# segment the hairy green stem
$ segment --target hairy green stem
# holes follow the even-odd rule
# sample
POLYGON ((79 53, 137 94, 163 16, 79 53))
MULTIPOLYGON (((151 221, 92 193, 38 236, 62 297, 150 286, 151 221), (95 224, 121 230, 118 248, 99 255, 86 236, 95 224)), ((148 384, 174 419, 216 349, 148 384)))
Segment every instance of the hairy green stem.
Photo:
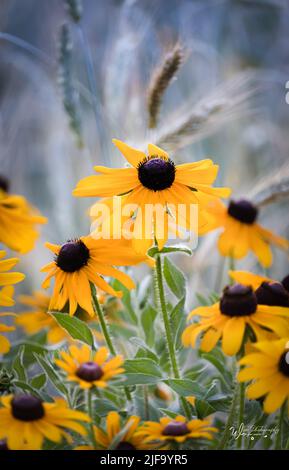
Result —
MULTIPOLYGON (((238 392, 238 386, 236 382, 233 396, 229 413, 222 438, 218 446, 218 450, 222 450, 226 449, 226 447, 231 436, 231 428, 233 425, 236 412, 236 408, 237 406, 239 393, 238 392)), ((234 378, 236 374, 236 366, 234 366, 233 375, 234 378)))
MULTIPOLYGON (((156 278, 158 294, 158 298, 161 312, 165 329, 167 343, 171 366, 174 376, 174 378, 179 379, 180 377, 180 373, 178 364, 176 354, 169 318, 166 305, 164 286, 162 268, 161 258, 159 254, 156 257, 156 278)), ((191 416, 189 405, 184 397, 179 397, 186 416, 189 420, 191 416)))
POLYGON ((286 415, 287 405, 287 401, 285 401, 281 407, 279 413, 278 427, 278 431, 276 435, 275 446, 275 450, 282 450, 283 442, 283 430, 284 420, 286 415))
POLYGON ((87 413, 90 418, 91 418, 91 422, 89 424, 89 432, 92 446, 95 450, 97 448, 97 444, 95 438, 93 426, 93 409, 92 396, 91 389, 87 389, 86 392, 86 399, 87 413))
MULTIPOLYGON (((97 295, 96 290, 94 285, 91 286, 91 287, 93 306, 99 320, 102 332, 109 350, 112 355, 116 357, 117 353, 113 345, 106 322, 104 313, 101 307, 97 298, 97 295)), ((131 396, 130 392, 126 386, 125 388, 125 392, 126 396, 129 401, 131 400, 131 396)))

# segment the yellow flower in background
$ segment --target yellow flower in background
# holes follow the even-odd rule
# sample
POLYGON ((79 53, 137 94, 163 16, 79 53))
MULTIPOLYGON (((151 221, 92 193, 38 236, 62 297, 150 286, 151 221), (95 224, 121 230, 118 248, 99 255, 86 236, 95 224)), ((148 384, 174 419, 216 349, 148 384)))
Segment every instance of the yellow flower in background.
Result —
POLYGON ((4 260, 3 259, 5 255, 5 251, 0 251, 0 287, 2 288, 0 291, 0 305, 7 307, 14 305, 14 302, 12 297, 14 292, 11 286, 20 282, 25 278, 24 274, 17 272, 8 272, 19 262, 18 258, 12 258, 4 260), (6 286, 3 288, 1 287, 6 286))
POLYGON ((238 373, 238 379, 240 382, 253 381, 247 388, 247 397, 250 399, 257 399, 265 396, 263 403, 264 411, 269 414, 274 412, 283 405, 283 404, 289 397, 289 337, 281 339, 275 341, 267 341, 255 343, 254 347, 257 351, 243 357, 240 361, 240 365, 245 367, 238 373))
POLYGON ((32 335, 44 330, 47 330, 47 342, 50 344, 56 344, 70 337, 63 328, 61 328, 53 316, 49 315, 48 312, 50 301, 50 297, 41 292, 36 292, 31 296, 22 295, 18 297, 19 302, 24 305, 30 307, 30 311, 19 312, 19 315, 16 319, 16 324, 24 329, 27 335, 32 335))
POLYGON ((78 422, 90 422, 90 418, 83 412, 73 410, 68 408, 66 402, 62 399, 57 399, 52 403, 45 403, 35 396, 24 394, 12 396, 12 395, 5 396, 0 399, 3 406, 0 410, 0 439, 4 440, 9 450, 39 450, 43 447, 44 438, 56 443, 60 443, 64 438, 70 441, 70 437, 64 429, 68 429, 85 436, 87 432, 83 425, 78 422))
MULTIPOLYGON (((0 354, 6 354, 10 349, 10 341, 4 336, 1 333, 7 333, 15 330, 15 326, 9 326, 5 324, 0 323, 0 350, 0 354)), ((16 314, 5 312, 4 313, 0 313, 0 317, 14 317, 15 315, 16 314)))
POLYGON ((47 219, 39 214, 35 208, 31 206, 23 196, 9 194, 7 185, 1 185, 1 179, 0 182, 0 242, 2 243, 11 249, 17 251, 22 254, 24 254, 32 250, 36 241, 39 236, 37 225, 47 223, 47 219))
MULTIPOLYGON (((146 233, 154 234, 161 249, 168 237, 168 214, 170 204, 177 206, 181 204, 188 206, 195 204, 200 208, 208 204, 210 200, 229 196, 231 191, 227 188, 213 188, 212 185, 217 176, 218 168, 209 158, 198 162, 175 165, 164 150, 152 144, 148 144, 148 155, 141 151, 133 148, 114 138, 113 142, 118 148, 132 167, 118 169, 96 166, 95 170, 100 174, 82 179, 72 193, 78 197, 109 197, 121 195, 125 195, 125 204, 137 204, 138 208, 134 223, 134 234, 133 243, 137 252, 144 252, 147 247, 147 243, 143 246, 146 233), (151 219, 145 222, 151 226, 144 226, 143 219, 144 209, 147 204, 159 204, 165 216, 162 239, 159 235, 159 221, 152 215, 151 219)), ((199 211, 199 225, 203 230, 207 223, 205 212, 199 211)), ((183 221, 178 221, 180 225, 187 227, 191 225, 190 216, 190 211, 187 211, 183 221)))
POLYGON ((60 355, 61 359, 55 359, 55 363, 67 373, 67 380, 78 382, 80 386, 85 389, 93 387, 103 388, 107 387, 109 381, 124 371, 122 367, 123 363, 123 359, 122 356, 118 355, 108 360, 109 352, 106 347, 99 348, 97 352, 92 355, 91 353, 91 349, 86 345, 79 347, 73 345, 69 347, 69 353, 61 350, 60 355))
POLYGON ((190 346, 195 347, 195 343, 199 335, 203 335, 200 345, 200 349, 207 352, 213 349, 221 338, 222 340, 222 348, 225 354, 230 355, 234 355, 238 353, 241 347, 245 335, 246 327, 250 327, 257 340, 263 340, 267 338, 268 330, 282 337, 289 335, 289 308, 263 305, 258 305, 256 296, 251 287, 238 284, 226 287, 220 301, 210 306, 204 306, 194 309, 187 318, 191 319, 195 316, 200 316, 200 322, 190 324, 184 331, 182 337, 183 344, 187 347, 190 346))
MULTIPOLYGON (((19 283, 25 278, 24 274, 17 272, 10 272, 11 269, 20 261, 16 258, 12 258, 4 260, 3 259, 5 255, 5 251, 0 251, 0 294, 0 306, 9 307, 13 306, 14 302, 13 298, 14 290, 13 285, 19 283)), ((10 349, 10 343, 8 339, 4 336, 1 333, 7 333, 15 330, 15 326, 10 326, 1 323, 0 325, 0 353, 3 354, 7 353, 10 349)), ((7 312, 0 313, 0 317, 14 317, 15 314, 7 312)))
POLYGON ((161 418, 159 422, 147 421, 141 427, 138 434, 143 437, 144 441, 146 444, 157 441, 168 444, 172 441, 179 443, 182 443, 189 439, 213 439, 213 433, 218 431, 216 428, 212 427, 209 420, 205 420, 195 419, 187 421, 185 417, 179 415, 174 418, 165 417, 161 418))
POLYGON ((281 237, 266 229, 257 223, 258 213, 258 208, 249 201, 244 199, 239 200, 231 200, 227 208, 219 199, 209 203, 207 209, 209 213, 214 219, 211 223, 211 228, 216 229, 218 228, 223 229, 218 241, 218 247, 222 256, 230 256, 237 259, 245 257, 249 251, 253 252, 262 266, 266 268, 271 266, 273 258, 270 245, 275 245, 288 252, 289 248, 289 241, 281 237))
MULTIPOLYGON (((259 275, 254 274, 246 271, 229 271, 229 274, 232 279, 238 283, 246 285, 250 285, 255 291, 256 296, 258 304, 263 305, 289 307, 289 291, 285 287, 283 281, 279 282, 270 278, 259 275)), ((285 286, 286 284, 286 277, 285 279, 285 286)))
POLYGON ((62 310, 67 302, 69 302, 69 312, 72 316, 76 311, 78 305, 91 316, 95 314, 93 309, 90 283, 92 283, 105 292, 114 296, 121 296, 121 292, 116 291, 104 280, 102 276, 110 276, 120 281, 123 285, 129 289, 134 288, 134 283, 130 277, 122 271, 115 269, 114 265, 119 265, 126 266, 136 264, 145 261, 146 257, 136 254, 132 248, 129 249, 121 240, 96 240, 88 236, 73 241, 69 241, 61 246, 48 243, 46 245, 55 255, 55 260, 42 268, 41 271, 48 274, 42 285, 43 288, 49 288, 51 277, 55 277, 55 284, 49 308, 51 310, 62 310))
MULTIPOLYGON (((120 415, 116 412, 113 411, 108 413, 106 420, 106 426, 105 430, 99 427, 94 426, 94 434, 96 442, 99 446, 99 450, 105 450, 110 449, 115 440, 116 440, 114 450, 121 450, 125 451, 134 450, 145 450, 155 448, 150 445, 143 442, 143 437, 138 435, 140 419, 138 416, 132 416, 127 419, 127 421, 122 423, 120 415), (125 429, 128 430, 121 436, 121 440, 118 442, 118 434, 125 429)), ((76 450, 94 450, 89 446, 79 446, 76 450)))

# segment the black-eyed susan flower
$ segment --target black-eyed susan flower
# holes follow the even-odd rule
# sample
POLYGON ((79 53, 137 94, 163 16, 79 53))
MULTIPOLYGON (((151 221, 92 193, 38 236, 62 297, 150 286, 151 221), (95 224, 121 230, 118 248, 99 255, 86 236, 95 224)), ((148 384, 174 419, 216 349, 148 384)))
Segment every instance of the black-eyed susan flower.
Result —
POLYGON ((126 266, 140 263, 146 259, 144 256, 136 254, 133 249, 124 244, 121 240, 106 240, 102 239, 96 240, 88 236, 77 240, 69 241, 61 246, 48 243, 45 245, 55 254, 55 260, 47 265, 43 267, 41 271, 46 272, 47 276, 42 285, 43 288, 49 288, 51 277, 55 277, 55 284, 49 307, 50 310, 62 310, 68 301, 69 303, 69 314, 72 315, 76 312, 78 305, 91 316, 95 315, 93 308, 90 283, 94 284, 100 289, 107 293, 117 297, 121 296, 121 292, 116 291, 104 280, 103 276, 108 276, 119 280, 123 285, 129 289, 134 288, 134 283, 130 277, 122 271, 115 269, 114 265, 121 265, 126 266))
POLYGON ((254 344, 254 352, 243 357, 240 361, 240 365, 245 367, 238 373, 238 380, 242 382, 253 381, 247 388, 247 398, 252 399, 265 398, 263 402, 264 411, 269 414, 275 412, 289 397, 289 337, 277 340, 260 342, 254 344))
POLYGON ((119 355, 109 359, 109 350, 105 347, 99 348, 97 352, 92 355, 90 348, 86 345, 79 347, 72 345, 69 349, 69 353, 61 350, 60 355, 61 359, 56 359, 55 363, 67 373, 67 379, 70 381, 78 382, 80 386, 85 389, 88 389, 92 387, 105 388, 112 379, 125 371, 122 367, 123 363, 123 357, 119 355))
POLYGON ((24 295, 19 296, 18 301, 29 308, 29 310, 23 312, 19 312, 15 322, 18 326, 22 327, 29 336, 45 330, 47 331, 47 342, 50 344, 56 344, 64 340, 69 338, 69 336, 64 329, 60 327, 55 318, 47 313, 49 308, 50 301, 50 297, 41 291, 36 291, 32 296, 24 295))
POLYGON ((207 352, 214 348, 218 341, 222 338, 222 348, 225 354, 230 355, 234 355, 238 353, 242 345, 246 329, 248 326, 254 334, 257 340, 265 340, 268 330, 278 335, 278 337, 283 337, 289 334, 289 324, 288 320, 289 314, 289 309, 285 307, 275 307, 264 305, 258 305, 257 298, 251 286, 236 284, 232 286, 227 286, 224 290, 220 301, 210 306, 204 306, 193 310, 189 315, 189 319, 196 316, 200 316, 200 322, 190 324, 183 332, 182 339, 185 346, 194 346, 198 336, 202 335, 200 349, 207 352))
MULTIPOLYGON (((130 416, 126 421, 122 422, 120 415, 116 412, 113 411, 108 413, 106 420, 106 424, 105 429, 94 426, 94 436, 100 450, 106 450, 111 448, 115 444, 114 450, 121 450, 125 451, 134 450, 142 450, 151 449, 152 447, 144 442, 142 435, 138 435, 140 417, 136 416, 130 416), (126 430, 119 441, 118 438, 119 433, 124 430, 125 428, 126 430)), ((79 446, 76 450, 94 450, 89 446, 79 446)))
POLYGON ((289 248, 289 241, 277 235, 261 226, 257 221, 259 210, 250 201, 243 199, 238 200, 231 200, 227 208, 220 200, 212 201, 209 203, 207 209, 212 218, 210 222, 212 229, 221 228, 221 234, 218 241, 218 246, 220 253, 224 256, 230 256, 236 259, 240 259, 246 256, 250 250, 253 252, 262 266, 266 268, 271 266, 272 262, 272 253, 270 245, 275 245, 288 252, 289 248))
MULTIPOLYGON (((148 144, 148 155, 141 151, 133 148, 118 140, 112 140, 132 167, 117 169, 96 166, 95 170, 100 174, 82 179, 77 185, 73 193, 76 197, 109 197, 121 195, 125 195, 125 204, 129 205, 133 204, 138 205, 134 222, 133 241, 134 246, 137 251, 143 251, 143 241, 149 237, 156 238, 160 247, 165 243, 168 237, 170 205, 176 207, 181 204, 189 207, 193 204, 197 205, 198 209, 208 204, 208 200, 229 196, 230 192, 229 188, 213 188, 212 185, 217 176, 218 166, 208 159, 197 162, 180 165, 176 165, 164 150, 152 144, 148 144), (156 217, 154 213, 143 222, 146 206, 159 204, 163 217, 161 228, 160 223, 162 217, 156 217)), ((182 220, 178 220, 179 225, 191 227, 191 211, 187 210, 182 220)), ((199 211, 199 226, 204 231, 208 222, 204 211, 199 211)))
POLYGON ((229 271, 229 276, 237 282, 252 286, 253 289, 255 289, 255 293, 257 298, 258 304, 264 305, 277 306, 289 307, 289 292, 286 288, 286 279, 281 282, 269 278, 264 276, 254 274, 250 272, 246 271, 229 271))
POLYGON ((214 432, 218 432, 216 428, 211 426, 210 420, 205 420, 195 419, 188 421, 184 416, 179 415, 174 418, 165 417, 161 418, 159 422, 147 421, 142 425, 138 434, 143 437, 143 442, 146 444, 154 442, 159 442, 163 444, 173 442, 182 443, 190 439, 207 439, 212 440, 214 432))
POLYGON ((70 439, 65 429, 69 429, 85 437, 87 431, 80 422, 90 422, 90 418, 83 412, 73 410, 68 408, 66 402, 62 399, 57 399, 52 403, 46 403, 34 396, 26 394, 12 396, 12 395, 1 397, 2 408, 0 408, 0 439, 3 440, 10 450, 39 450, 43 447, 44 438, 56 443, 60 443, 63 438, 70 439))
POLYGON ((33 249, 35 242, 39 235, 37 228, 37 225, 46 223, 47 219, 39 214, 34 207, 31 206, 24 197, 8 193, 8 182, 4 185, 0 183, 0 242, 10 248, 23 254, 28 252, 33 249))

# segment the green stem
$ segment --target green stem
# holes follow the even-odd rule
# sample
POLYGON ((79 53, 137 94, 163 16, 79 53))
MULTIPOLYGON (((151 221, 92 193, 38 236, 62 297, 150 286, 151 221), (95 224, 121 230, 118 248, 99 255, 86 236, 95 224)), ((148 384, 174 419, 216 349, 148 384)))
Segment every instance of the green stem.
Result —
MULTIPOLYGON (((103 335, 105 339, 108 348, 111 354, 112 355, 116 357, 117 353, 113 345, 106 322, 104 313, 101 307, 97 298, 97 295, 96 290, 94 285, 91 285, 92 298, 93 304, 94 309, 98 317, 103 335)), ((131 401, 131 396, 130 392, 126 386, 125 389, 125 393, 128 400, 131 401)))
MULTIPOLYGON (((158 294, 158 298, 165 329, 166 337, 170 360, 171 366, 174 376, 174 378, 179 379, 180 377, 180 373, 177 360, 171 329, 169 318, 166 306, 164 286, 162 270, 161 258, 159 254, 156 257, 156 278, 158 294)), ((190 409, 185 397, 180 397, 181 402, 186 416, 189 420, 191 417, 190 409)))
MULTIPOLYGON (((233 396, 231 405, 229 413, 222 438, 218 446, 218 450, 224 450, 226 447, 231 436, 230 429, 233 426, 234 422, 239 393, 238 392, 238 386, 236 382, 235 384, 234 394, 233 396)), ((235 377, 235 370, 236 368, 234 366, 233 377, 235 377)))
POLYGON ((88 415, 91 419, 91 423, 89 423, 89 432, 92 445, 95 450, 97 448, 97 444, 95 438, 93 426, 93 409, 92 396, 91 389, 87 389, 86 392, 86 397, 87 413, 88 415))
MULTIPOLYGON (((238 386, 239 402, 239 407, 238 424, 238 428, 239 430, 244 420, 245 399, 245 383, 236 382, 238 383, 237 388, 238 386)), ((244 356, 245 350, 245 340, 243 340, 243 343, 241 348, 238 354, 238 360, 239 360, 244 356)), ((237 442, 237 447, 238 449, 242 449, 243 442, 243 438, 242 434, 238 437, 237 442)))
POLYGON ((283 426, 286 413, 287 405, 287 401, 285 401, 280 409, 279 414, 278 427, 278 431, 276 435, 275 446, 275 450, 282 450, 283 440, 283 426))
MULTIPOLYGON (((229 269, 230 271, 234 271, 235 269, 235 261, 234 257, 230 255, 229 258, 229 269)), ((234 282, 234 280, 230 278, 230 284, 233 284, 234 282)))
MULTIPOLYGON (((240 383, 238 387, 239 389, 239 410, 238 425, 238 429, 240 429, 244 419, 245 397, 245 383, 240 383)), ((238 449, 242 449, 243 441, 243 437, 241 433, 237 440, 237 447, 238 449)))
POLYGON ((148 388, 145 384, 143 387, 144 403, 144 417, 147 422, 150 418, 149 407, 148 392, 148 388))

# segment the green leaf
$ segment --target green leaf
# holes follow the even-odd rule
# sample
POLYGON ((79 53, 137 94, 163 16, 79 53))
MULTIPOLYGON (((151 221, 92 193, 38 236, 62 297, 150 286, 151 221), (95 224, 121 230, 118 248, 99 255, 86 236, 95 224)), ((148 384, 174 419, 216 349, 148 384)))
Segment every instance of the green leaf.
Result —
POLYGON ((177 253, 179 252, 187 254, 191 256, 192 255, 192 251, 185 245, 177 244, 179 245, 166 246, 159 250, 157 246, 155 246, 150 248, 147 253, 150 257, 154 257, 158 254, 162 254, 177 253))
POLYGON ((157 316, 157 312, 151 305, 147 305, 143 312, 141 316, 141 321, 142 325, 145 335, 147 344, 151 346, 153 346, 154 342, 155 331, 154 330, 154 322, 157 316))
POLYGON ((126 360, 124 364, 125 370, 125 374, 143 374, 160 378, 162 377, 162 373, 161 372, 158 364, 154 361, 150 359, 146 358, 142 358, 140 359, 136 359, 126 360))
POLYGON ((173 419, 175 419, 178 415, 178 413, 176 413, 168 409, 163 408, 159 408, 159 411, 165 415, 173 419))
POLYGON ((185 298, 186 294, 186 281, 185 277, 181 271, 166 257, 164 260, 164 265, 163 270, 164 276, 168 286, 175 296, 180 299, 185 298))
POLYGON ((37 355, 35 355, 35 357, 37 361, 47 375, 50 380, 54 386, 58 391, 66 396, 67 394, 67 390, 61 379, 57 374, 52 366, 47 360, 47 359, 37 355))
POLYGON ((201 399, 197 399, 195 403, 196 413, 197 411, 197 416, 201 419, 205 418, 206 417, 215 412, 215 408, 212 406, 206 401, 201 399))
POLYGON ((64 313, 56 312, 49 312, 56 320, 59 325, 65 330, 66 330, 73 339, 79 340, 89 345, 89 346, 93 346, 94 342, 93 335, 90 329, 87 324, 76 317, 64 313))
POLYGON ((133 325, 137 325, 138 324, 138 320, 133 307, 131 297, 131 291, 124 286, 118 280, 114 279, 112 283, 111 283, 113 288, 117 291, 121 291, 123 294, 121 300, 125 308, 125 313, 128 318, 133 325))
POLYGON ((185 326, 186 320, 184 313, 185 297, 184 297, 179 300, 179 301, 175 306, 170 313, 170 321, 173 334, 175 342, 175 345, 177 349, 181 346, 181 336, 185 326))
POLYGON ((44 387, 46 383, 47 379, 47 378, 46 374, 42 374, 35 376, 31 381, 31 385, 33 388, 40 389, 44 387))
POLYGON ((202 306, 206 306, 210 305, 210 300, 206 298, 206 297, 199 293, 197 293, 195 294, 199 304, 202 306))
POLYGON ((151 375, 139 373, 128 373, 130 374, 126 374, 126 379, 125 381, 114 384, 116 386, 120 386, 124 387, 125 386, 146 385, 151 385, 159 383, 162 379, 159 377, 151 375))
POLYGON ((23 362, 24 350, 24 346, 21 346, 18 351, 18 353, 13 362, 12 368, 16 373, 19 380, 19 381, 23 382, 27 382, 26 373, 23 362))
POLYGON ((37 390, 27 383, 19 380, 15 381, 14 380, 14 385, 22 390, 26 392, 28 392, 37 397, 41 399, 44 398, 39 393, 37 390))
POLYGON ((198 398, 200 398, 204 396, 205 392, 204 388, 200 385, 193 381, 188 379, 169 379, 164 381, 167 385, 179 395, 182 396, 195 396, 198 398))
MULTIPOLYGON (((94 400, 94 405, 97 415, 102 416, 106 416, 108 412, 113 411, 119 411, 119 408, 110 401, 106 399, 103 399, 97 398, 95 399, 94 400)), ((92 391, 93 393, 93 388, 92 391)))

